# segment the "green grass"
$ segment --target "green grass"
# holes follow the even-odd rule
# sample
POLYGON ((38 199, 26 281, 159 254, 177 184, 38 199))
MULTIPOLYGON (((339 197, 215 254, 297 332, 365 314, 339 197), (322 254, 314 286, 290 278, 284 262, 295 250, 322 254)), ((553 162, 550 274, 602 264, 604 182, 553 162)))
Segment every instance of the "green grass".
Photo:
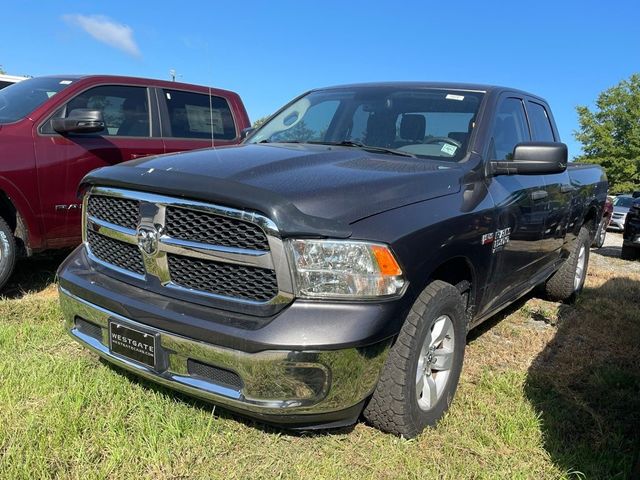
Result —
POLYGON ((223 410, 139 380, 103 363, 64 334, 54 286, 38 277, 34 293, 18 294, 0 301, 0 478, 329 478, 440 478, 455 479, 626 478, 632 464, 634 429, 640 420, 639 315, 631 298, 640 298, 640 276, 626 279, 592 270, 587 291, 575 308, 531 298, 471 335, 459 392, 450 411, 439 426, 408 442, 359 423, 352 429, 316 434, 293 434, 234 417, 223 410))

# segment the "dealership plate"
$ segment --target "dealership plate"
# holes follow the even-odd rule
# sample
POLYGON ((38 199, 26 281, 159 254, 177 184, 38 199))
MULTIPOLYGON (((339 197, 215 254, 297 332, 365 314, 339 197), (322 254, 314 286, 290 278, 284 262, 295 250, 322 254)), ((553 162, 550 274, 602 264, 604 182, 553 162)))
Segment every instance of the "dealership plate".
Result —
POLYGON ((157 342, 156 336, 110 320, 109 325, 109 347, 111 352, 143 364, 155 369, 156 368, 157 342))

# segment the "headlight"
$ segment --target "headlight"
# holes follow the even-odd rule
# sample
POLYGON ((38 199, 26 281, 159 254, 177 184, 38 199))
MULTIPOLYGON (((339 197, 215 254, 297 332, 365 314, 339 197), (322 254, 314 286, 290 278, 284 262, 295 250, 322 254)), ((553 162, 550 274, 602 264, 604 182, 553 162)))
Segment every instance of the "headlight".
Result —
POLYGON ((292 268, 298 295, 303 297, 322 298, 362 299, 397 295, 402 292, 405 284, 402 272, 390 249, 385 245, 363 242, 335 240, 290 240, 289 244, 292 260, 292 268))

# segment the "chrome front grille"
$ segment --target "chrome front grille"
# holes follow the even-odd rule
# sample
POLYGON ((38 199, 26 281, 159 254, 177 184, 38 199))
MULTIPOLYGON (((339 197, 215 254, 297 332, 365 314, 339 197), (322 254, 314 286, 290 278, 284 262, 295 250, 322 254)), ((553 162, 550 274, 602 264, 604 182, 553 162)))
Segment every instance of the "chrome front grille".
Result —
POLYGON ((84 200, 83 230, 85 243, 90 259, 107 273, 146 289, 182 299, 208 304, 213 304, 234 310, 269 314, 293 299, 293 288, 283 245, 276 226, 272 221, 258 213, 199 202, 127 190, 98 187, 93 187, 84 200))
POLYGON ((116 225, 131 229, 135 229, 139 221, 138 202, 134 200, 102 195, 93 195, 88 198, 87 209, 88 215, 116 225))
POLYGON ((268 251, 269 247, 266 235, 257 225, 239 220, 182 208, 166 207, 166 234, 173 238, 229 247, 268 251))
POLYGON ((267 301, 277 295, 277 282, 274 270, 239 265, 227 264, 201 259, 169 254, 168 261, 171 280, 177 285, 219 295, 225 295, 259 301, 267 301))
POLYGON ((142 255, 138 247, 127 243, 123 242, 95 233, 92 231, 87 231, 87 240, 93 254, 104 263, 112 264, 121 269, 141 275, 145 273, 142 255))

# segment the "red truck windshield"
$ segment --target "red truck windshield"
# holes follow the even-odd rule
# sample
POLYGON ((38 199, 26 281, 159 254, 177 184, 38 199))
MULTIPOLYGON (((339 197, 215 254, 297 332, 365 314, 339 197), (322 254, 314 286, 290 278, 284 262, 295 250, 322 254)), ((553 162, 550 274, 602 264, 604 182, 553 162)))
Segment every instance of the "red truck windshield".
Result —
POLYGON ((53 96, 61 91, 73 82, 72 80, 61 77, 41 77, 22 81, 0 90, 0 123, 10 123, 15 122, 24 118, 53 96))

